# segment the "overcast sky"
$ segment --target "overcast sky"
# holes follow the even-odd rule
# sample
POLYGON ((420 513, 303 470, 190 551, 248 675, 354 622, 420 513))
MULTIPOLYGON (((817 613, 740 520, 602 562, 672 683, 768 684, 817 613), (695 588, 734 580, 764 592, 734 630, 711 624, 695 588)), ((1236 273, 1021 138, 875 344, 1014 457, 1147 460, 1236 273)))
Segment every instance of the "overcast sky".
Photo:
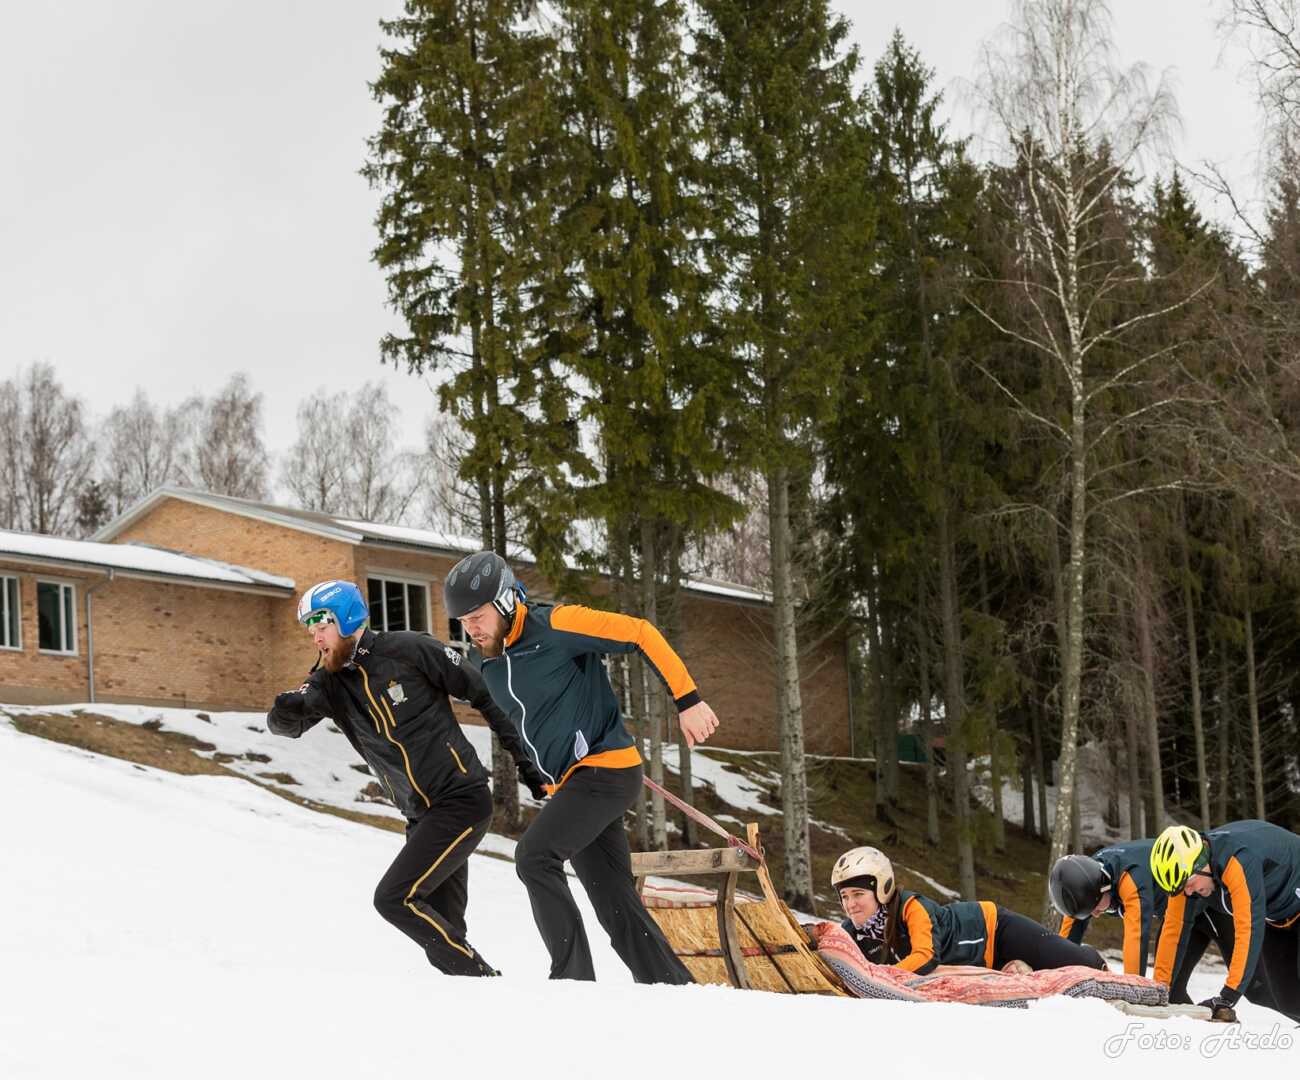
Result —
MULTIPOLYGON (((378 72, 379 18, 400 12, 401 1, 209 0, 201 4, 154 0, 43 0, 7 8, 0 43, 0 378, 39 359, 53 362, 66 388, 84 397, 97 417, 141 387, 157 402, 174 405, 195 392, 211 393, 242 369, 265 396, 266 442, 277 453, 293 442, 297 401, 316 388, 355 390, 368 380, 383 379, 403 408, 403 429, 412 443, 434 400, 425 384, 378 364, 377 341, 390 323, 381 276, 369 261, 376 198, 357 173, 379 116, 366 85, 378 72)), ((1115 0, 1115 37, 1122 62, 1142 61, 1172 77, 1184 124, 1174 152, 1183 162, 1219 161, 1242 187, 1252 186, 1257 117, 1239 50, 1224 53, 1213 22, 1221 5, 1213 0, 1115 0)), ((979 45, 1007 16, 1010 0, 840 0, 869 69, 897 24, 957 101, 976 66, 979 45)))

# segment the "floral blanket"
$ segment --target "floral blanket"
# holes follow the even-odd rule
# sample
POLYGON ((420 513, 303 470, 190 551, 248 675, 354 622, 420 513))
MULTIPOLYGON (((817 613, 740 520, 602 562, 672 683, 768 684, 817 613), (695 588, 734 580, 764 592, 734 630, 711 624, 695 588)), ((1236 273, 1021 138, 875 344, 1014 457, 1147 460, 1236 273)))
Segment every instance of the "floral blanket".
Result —
POLYGON ((1029 1001, 1055 995, 1127 1001, 1135 1004, 1157 1006, 1167 1004, 1167 987, 1142 977, 1102 971, 1080 966, 1018 974, 989 971, 958 975, 939 973, 921 976, 897 967, 872 964, 864 958, 854 941, 837 923, 822 922, 807 928, 816 940, 818 956, 834 970, 851 993, 858 997, 923 1002, 953 1002, 1001 1007, 1026 1007, 1029 1001))

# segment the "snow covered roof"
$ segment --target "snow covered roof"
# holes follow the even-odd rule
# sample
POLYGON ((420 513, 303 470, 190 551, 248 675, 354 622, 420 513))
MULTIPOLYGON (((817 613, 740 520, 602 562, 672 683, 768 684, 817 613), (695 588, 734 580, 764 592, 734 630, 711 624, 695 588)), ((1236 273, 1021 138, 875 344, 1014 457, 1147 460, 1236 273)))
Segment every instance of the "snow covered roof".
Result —
MULTIPOLYGON (((478 540, 429 529, 361 521, 329 514, 184 488, 165 486, 156 489, 99 530, 92 539, 98 541, 110 541, 164 499, 174 498, 352 544, 373 543, 417 548, 457 557, 480 549, 478 540)), ((770 605, 771 594, 742 585, 705 579, 689 579, 686 584, 688 590, 730 600, 770 605)), ((511 550, 511 558, 532 563, 532 554, 523 549, 511 550)))
POLYGON ((74 569, 110 570, 123 576, 173 580, 205 585, 293 593, 295 584, 291 579, 244 567, 137 543, 119 544, 74 540, 38 534, 0 530, 0 561, 30 563, 74 569))

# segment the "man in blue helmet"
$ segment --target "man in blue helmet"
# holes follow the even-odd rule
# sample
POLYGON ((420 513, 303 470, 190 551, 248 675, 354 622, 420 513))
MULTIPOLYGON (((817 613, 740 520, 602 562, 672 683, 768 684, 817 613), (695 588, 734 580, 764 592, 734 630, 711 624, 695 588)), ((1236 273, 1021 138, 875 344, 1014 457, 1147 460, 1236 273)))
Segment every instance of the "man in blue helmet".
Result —
POLYGON ((334 720, 407 819, 406 843, 375 889, 374 904, 381 915, 423 948, 432 966, 450 975, 497 975, 466 941, 467 860, 488 829, 493 809, 486 772, 453 715, 448 695, 466 700, 479 711, 517 763, 521 779, 539 799, 544 795, 542 775, 527 760, 513 724, 495 704, 479 673, 454 650, 426 634, 404 631, 378 633, 367 628, 368 607, 355 583, 335 580, 321 583, 304 592, 297 613, 321 656, 303 686, 278 695, 267 719, 271 732, 295 739, 324 718, 334 720))

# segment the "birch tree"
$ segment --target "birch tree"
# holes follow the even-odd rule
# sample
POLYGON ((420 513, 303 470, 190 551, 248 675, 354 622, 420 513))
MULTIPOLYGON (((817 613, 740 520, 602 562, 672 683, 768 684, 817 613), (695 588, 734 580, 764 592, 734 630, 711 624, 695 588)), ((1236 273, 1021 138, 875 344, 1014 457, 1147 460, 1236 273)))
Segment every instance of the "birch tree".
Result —
MULTIPOLYGON (((1007 245, 1003 263, 989 275, 1005 291, 1006 305, 980 305, 981 313, 1008 338, 1030 350, 1046 370, 1043 376, 1064 386, 1065 410, 1045 412, 991 366, 984 370, 1020 413, 1042 429, 1058 449, 1066 494, 1064 518, 1054 523, 1069 548, 1064 570, 1060 779, 1049 860, 1054 861, 1067 850, 1075 788, 1085 630, 1085 572, 1089 551, 1088 522, 1106 503, 1089 504, 1097 467, 1096 451, 1123 428, 1164 404, 1148 399, 1125 415, 1110 412, 1111 395, 1169 350, 1168 345, 1125 352, 1135 329, 1177 307, 1136 310, 1120 301, 1145 277, 1127 238, 1110 236, 1102 226, 1108 205, 1147 152, 1158 145, 1173 115, 1174 104, 1164 83, 1149 88, 1143 67, 1120 68, 1113 52, 1108 6, 1100 0, 1020 0, 1003 38, 986 46, 979 91, 1015 179, 1016 204, 1002 222, 1007 245)), ((1107 498, 1128 498, 1139 493, 1132 489, 1107 498)))

